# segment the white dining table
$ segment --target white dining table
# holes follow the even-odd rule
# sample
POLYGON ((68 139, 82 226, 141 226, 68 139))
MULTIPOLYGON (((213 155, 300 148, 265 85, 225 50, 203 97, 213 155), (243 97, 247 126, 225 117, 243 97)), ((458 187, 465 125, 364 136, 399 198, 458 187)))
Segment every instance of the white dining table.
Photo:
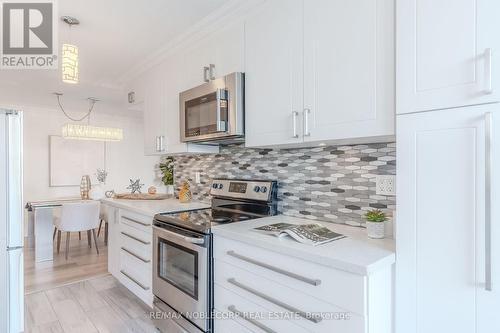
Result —
POLYGON ((35 248, 35 262, 49 261, 53 260, 53 235, 54 227, 53 223, 54 219, 54 210, 60 208, 64 203, 79 202, 85 201, 78 197, 71 197, 65 198, 50 200, 29 202, 25 205, 28 212, 28 229, 26 245, 30 248, 35 248))

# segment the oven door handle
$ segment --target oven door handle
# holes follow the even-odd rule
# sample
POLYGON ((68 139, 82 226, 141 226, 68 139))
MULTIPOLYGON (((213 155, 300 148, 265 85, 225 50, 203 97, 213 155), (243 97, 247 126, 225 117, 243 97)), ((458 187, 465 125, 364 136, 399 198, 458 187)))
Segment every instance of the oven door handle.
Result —
POLYGON ((205 243, 205 239, 204 238, 190 237, 181 235, 174 232, 169 231, 165 229, 154 226, 155 229, 162 233, 165 233, 171 236, 182 240, 189 243, 196 244, 200 244, 200 245, 205 243))

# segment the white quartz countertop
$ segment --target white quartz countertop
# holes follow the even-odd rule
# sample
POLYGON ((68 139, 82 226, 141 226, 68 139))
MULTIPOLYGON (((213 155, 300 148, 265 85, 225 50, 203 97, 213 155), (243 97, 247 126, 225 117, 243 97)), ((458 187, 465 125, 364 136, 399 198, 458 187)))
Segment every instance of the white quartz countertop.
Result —
POLYGON ((155 214, 168 212, 183 211, 206 208, 210 208, 210 204, 199 202, 181 203, 175 198, 160 200, 137 200, 115 199, 102 199, 102 203, 115 207, 135 212, 146 216, 153 217, 155 214))
POLYGON ((286 255, 296 257, 304 260, 361 275, 367 275, 379 269, 388 267, 395 262, 395 247, 394 240, 390 239, 373 240, 368 238, 365 229, 326 222, 309 220, 281 215, 241 222, 215 226, 212 230, 215 235, 239 241, 286 255), (300 243, 288 236, 279 238, 273 235, 269 235, 253 230, 253 228, 275 223, 283 223, 300 224, 319 223, 333 231, 348 236, 345 238, 321 245, 313 246, 300 243))

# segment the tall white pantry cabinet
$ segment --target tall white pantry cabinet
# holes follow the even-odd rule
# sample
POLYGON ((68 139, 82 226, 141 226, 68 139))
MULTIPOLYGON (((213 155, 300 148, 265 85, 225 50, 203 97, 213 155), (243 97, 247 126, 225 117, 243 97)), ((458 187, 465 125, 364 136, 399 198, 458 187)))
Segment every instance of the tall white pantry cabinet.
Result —
POLYGON ((500 29, 500 0, 400 0, 397 4, 397 157, 397 204, 398 224, 396 230, 397 255, 396 276, 396 333, 493 333, 500 332, 500 102, 500 39, 497 34, 500 29))

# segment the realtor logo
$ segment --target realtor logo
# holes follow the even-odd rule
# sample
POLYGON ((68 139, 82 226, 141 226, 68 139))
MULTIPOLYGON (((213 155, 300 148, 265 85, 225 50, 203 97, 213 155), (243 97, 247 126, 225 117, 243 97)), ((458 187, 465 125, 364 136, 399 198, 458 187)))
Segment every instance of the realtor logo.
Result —
POLYGON ((57 45, 56 32, 57 24, 55 6, 54 0, 32 0, 29 2, 22 2, 14 0, 1 0, 1 7, 2 28, 1 39, 1 69, 53 69, 57 68, 57 45))

